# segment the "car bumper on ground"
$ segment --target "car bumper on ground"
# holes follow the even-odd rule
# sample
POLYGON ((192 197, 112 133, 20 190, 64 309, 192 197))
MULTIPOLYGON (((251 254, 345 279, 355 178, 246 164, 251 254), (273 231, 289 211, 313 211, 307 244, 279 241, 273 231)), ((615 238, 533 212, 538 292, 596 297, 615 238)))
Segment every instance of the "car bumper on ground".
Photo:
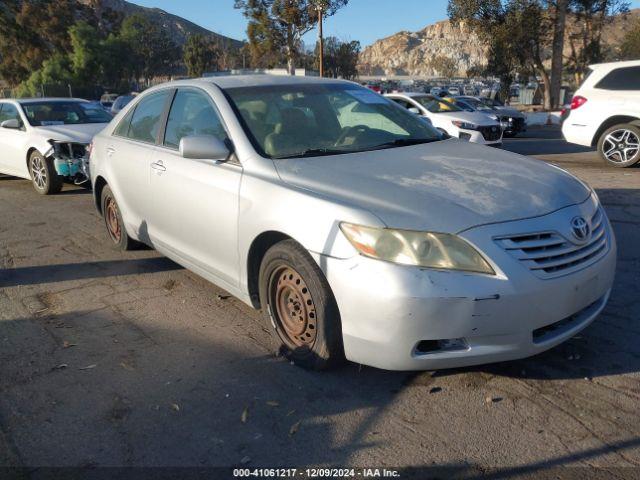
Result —
MULTIPOLYGON (((596 262, 567 274, 548 279, 541 279, 502 249, 493 239, 507 224, 480 227, 461 234, 476 246, 488 235, 491 240, 484 252, 495 264, 497 275, 488 275, 430 270, 378 261, 361 256, 345 259, 315 256, 333 290, 341 314, 345 355, 351 361, 390 370, 425 370, 460 367, 523 358, 545 351, 570 338, 590 324, 604 308, 609 297, 615 274, 616 250, 614 237, 605 216, 608 240, 607 249, 596 262)), ((541 218, 549 217, 549 225, 581 212, 581 207, 575 206, 541 218)), ((545 225, 539 218, 516 223, 514 228, 529 229, 534 224, 545 225)))

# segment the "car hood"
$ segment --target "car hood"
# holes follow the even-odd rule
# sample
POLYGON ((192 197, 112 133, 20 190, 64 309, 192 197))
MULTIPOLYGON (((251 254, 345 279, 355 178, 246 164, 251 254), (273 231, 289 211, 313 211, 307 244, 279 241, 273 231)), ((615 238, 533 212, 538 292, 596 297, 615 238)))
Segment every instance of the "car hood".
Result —
POLYGON ((589 197, 590 191, 585 185, 567 172, 543 162, 497 149, 472 144, 454 139, 414 146, 351 154, 310 158, 274 160, 280 178, 290 185, 309 190, 347 205, 365 209, 379 217, 387 227, 404 229, 456 233, 478 225, 508 221, 544 215, 570 205, 581 203, 589 197))
POLYGON ((441 112, 436 115, 441 115, 451 120, 457 120, 474 124, 487 126, 488 125, 495 125, 496 121, 489 115, 481 112, 470 112, 463 111, 459 112, 441 112))
POLYGON ((501 115, 507 115, 516 118, 523 118, 525 117, 523 113, 516 109, 511 107, 497 107, 498 113, 501 115))
POLYGON ((99 123, 94 124, 63 125, 47 126, 42 126, 34 127, 38 133, 44 137, 45 136, 49 139, 57 141, 63 141, 83 143, 90 143, 94 136, 108 125, 108 123, 99 123))

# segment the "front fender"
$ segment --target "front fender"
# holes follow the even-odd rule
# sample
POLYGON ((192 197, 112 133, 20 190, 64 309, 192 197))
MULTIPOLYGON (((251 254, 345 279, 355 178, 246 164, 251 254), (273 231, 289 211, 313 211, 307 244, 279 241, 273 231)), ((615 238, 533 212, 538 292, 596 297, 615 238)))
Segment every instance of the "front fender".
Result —
MULTIPOLYGON (((254 240, 261 234, 267 232, 279 232, 292 238, 312 253, 337 258, 349 258, 357 255, 357 251, 340 231, 339 224, 344 221, 364 225, 384 227, 384 223, 371 212, 355 206, 337 202, 310 191, 288 185, 271 176, 257 176, 249 174, 243 176, 240 195, 239 216, 239 253, 241 265, 246 266, 250 248, 254 240)), ((247 269, 241 267, 240 284, 246 288, 247 284, 247 269)))

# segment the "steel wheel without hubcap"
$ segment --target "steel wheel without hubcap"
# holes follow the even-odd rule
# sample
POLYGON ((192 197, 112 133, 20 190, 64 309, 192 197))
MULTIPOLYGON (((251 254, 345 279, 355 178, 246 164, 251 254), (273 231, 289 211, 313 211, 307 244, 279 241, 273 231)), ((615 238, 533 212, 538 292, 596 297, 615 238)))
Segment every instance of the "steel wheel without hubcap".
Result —
POLYGON ((611 132, 604 138, 602 149, 603 154, 607 160, 613 163, 622 163, 632 161, 637 155, 640 148, 640 138, 635 132, 625 129, 619 129, 611 132))
POLYGON ((118 215, 118 210, 117 205, 113 197, 107 197, 104 208, 104 212, 107 229, 111 237, 115 243, 120 243, 122 234, 121 228, 118 215))
POLYGON ((283 266, 274 271, 271 277, 269 294, 271 299, 270 304, 274 307, 273 317, 281 337, 288 347, 293 349, 301 347, 312 348, 317 336, 317 317, 316 308, 307 285, 299 273, 289 266, 283 266))
POLYGON ((34 183, 37 188, 41 190, 45 190, 47 185, 47 170, 44 161, 42 157, 38 155, 34 155, 31 159, 31 168, 32 178, 34 183))

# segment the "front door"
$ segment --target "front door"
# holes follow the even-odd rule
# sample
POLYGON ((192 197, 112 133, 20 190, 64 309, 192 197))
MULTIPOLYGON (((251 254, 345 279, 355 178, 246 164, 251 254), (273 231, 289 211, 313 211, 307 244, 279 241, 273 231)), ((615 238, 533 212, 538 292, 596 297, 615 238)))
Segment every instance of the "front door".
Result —
POLYGON ((228 136, 213 101, 206 92, 193 88, 186 88, 177 90, 169 115, 162 145, 155 149, 150 167, 150 178, 152 205, 149 230, 153 244, 165 249, 167 254, 179 257, 180 261, 205 276, 213 276, 233 286, 238 286, 238 244, 237 240, 239 192, 242 170, 239 163, 186 159, 178 153, 181 137, 210 135, 228 141, 228 136))
POLYGON ((17 120, 22 127, 18 129, 0 128, 0 173, 2 173, 24 177, 28 175, 26 152, 24 146, 26 142, 27 134, 21 117, 16 106, 10 103, 0 103, 0 123, 9 120, 17 120))

